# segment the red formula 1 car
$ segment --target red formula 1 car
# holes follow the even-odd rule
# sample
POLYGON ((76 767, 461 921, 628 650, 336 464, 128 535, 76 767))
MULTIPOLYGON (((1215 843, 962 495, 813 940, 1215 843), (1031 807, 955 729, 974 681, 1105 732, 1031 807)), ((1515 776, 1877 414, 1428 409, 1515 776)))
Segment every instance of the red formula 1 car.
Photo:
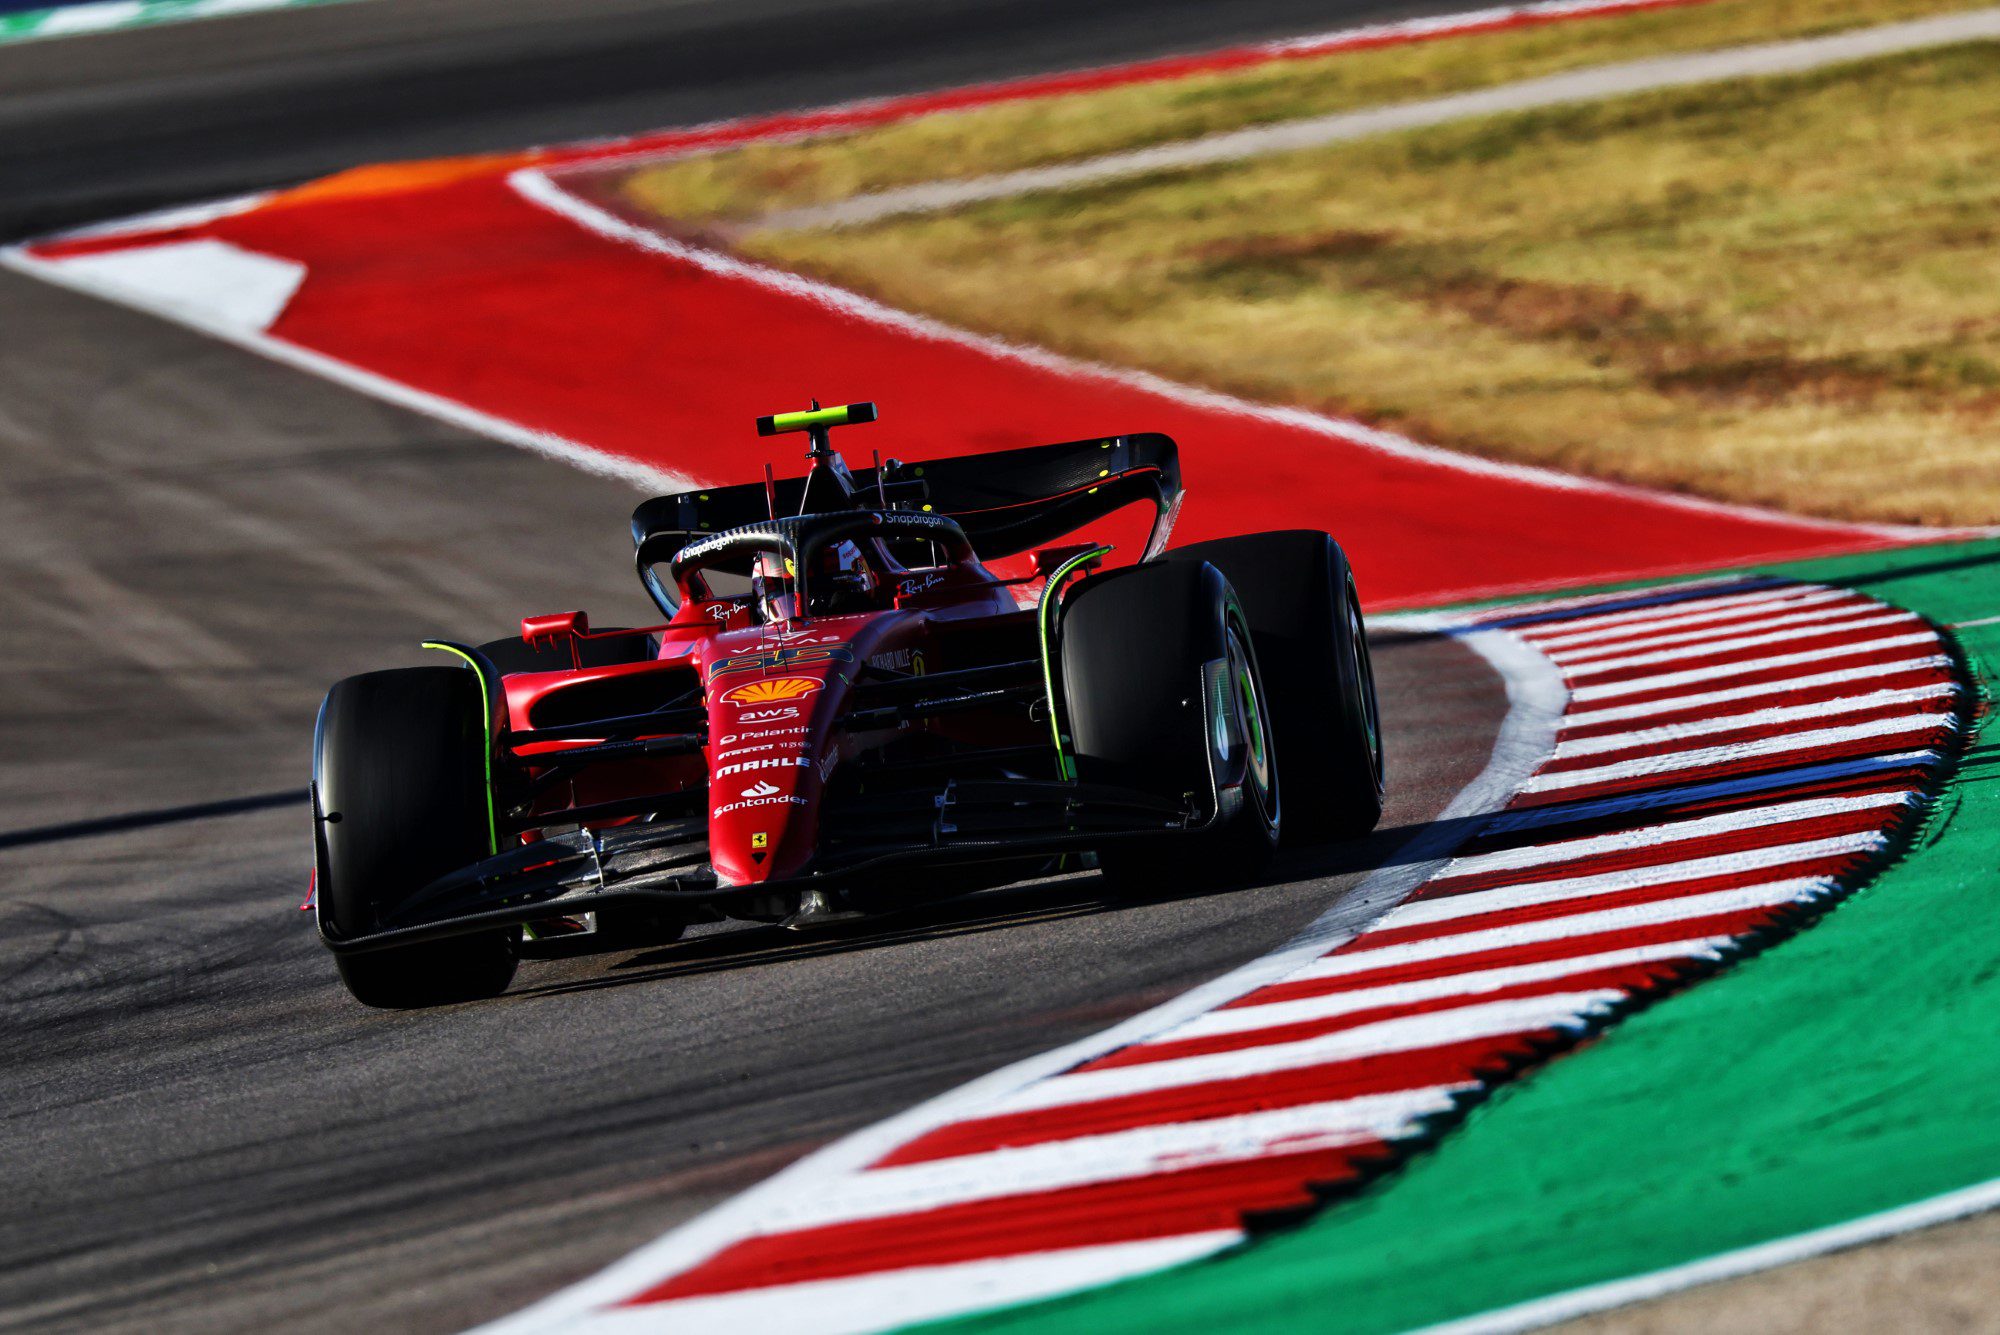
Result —
POLYGON ((316 923, 351 993, 372 1006, 421 1005, 497 994, 511 982, 522 937, 591 930, 606 948, 671 941, 690 924, 727 918, 803 925, 1084 865, 1091 857, 1114 883, 1176 886, 1252 875, 1278 844, 1365 833, 1380 816, 1383 767, 1374 683, 1353 579, 1339 545, 1316 530, 1262 533, 1165 550, 1182 494, 1174 442, 1149 433, 850 471, 829 444, 830 427, 875 420, 871 403, 760 418, 760 433, 808 432, 807 475, 650 499, 632 517, 639 575, 667 620, 650 628, 591 631, 583 612, 526 618, 520 636, 479 646, 433 643, 460 663, 366 673, 336 683, 319 712, 313 781, 316 923), (1107 546, 1071 536, 1134 505, 1152 508, 1138 564, 1111 569, 1107 546))

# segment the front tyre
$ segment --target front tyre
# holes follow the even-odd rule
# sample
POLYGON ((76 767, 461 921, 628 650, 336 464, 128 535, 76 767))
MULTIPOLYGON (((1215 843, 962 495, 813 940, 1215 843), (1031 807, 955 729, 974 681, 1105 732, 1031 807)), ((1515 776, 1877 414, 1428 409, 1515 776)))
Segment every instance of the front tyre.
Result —
POLYGON ((1062 609, 1060 651, 1063 691, 1079 780, 1135 788, 1189 801, 1211 818, 1203 831, 1109 840, 1097 851, 1101 868, 1118 889, 1153 893, 1194 884, 1227 884, 1253 878, 1267 865, 1277 845, 1281 807, 1280 771, 1264 681, 1247 616, 1226 579, 1212 565, 1177 563, 1148 565, 1088 580, 1062 609))
MULTIPOLYGON (((378 931, 408 896, 437 878, 491 852, 485 773, 485 707, 477 676, 459 667, 420 667, 363 674, 337 682, 324 701, 316 730, 313 799, 321 924, 336 941, 378 931)), ((375 951, 336 954, 339 975, 356 1000, 378 1008, 411 1008, 493 997, 510 985, 516 964, 511 932, 490 931, 469 936, 375 951)))
POLYGON ((1383 807, 1385 770, 1380 714, 1370 654, 1354 577, 1342 549, 1327 533, 1311 530, 1288 530, 1245 535, 1189 545, 1166 553, 1168 563, 1212 564, 1222 571, 1241 600, 1265 675, 1279 752, 1287 761, 1285 842, 1291 846, 1362 836, 1375 828, 1383 807))

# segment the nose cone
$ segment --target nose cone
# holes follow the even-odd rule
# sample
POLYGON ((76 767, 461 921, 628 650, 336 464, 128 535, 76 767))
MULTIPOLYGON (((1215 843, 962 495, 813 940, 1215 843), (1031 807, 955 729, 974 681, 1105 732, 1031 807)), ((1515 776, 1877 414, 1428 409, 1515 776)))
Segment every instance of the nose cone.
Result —
POLYGON ((754 674, 728 671, 726 664, 765 656, 746 655, 725 662, 725 670, 710 676, 709 798, 710 862, 722 884, 751 885, 801 874, 813 858, 824 777, 820 761, 843 695, 845 680, 834 669, 852 658, 827 655, 804 666, 788 664, 754 674))
POLYGON ((703 666, 709 721, 709 808, 710 860, 719 881, 726 885, 752 885, 795 877, 811 870, 818 846, 821 802, 828 776, 840 752, 835 727, 856 673, 893 618, 876 614, 826 618, 787 628, 765 627, 715 635, 703 666))
POLYGON ((803 737, 778 739, 716 749, 710 784, 710 859, 718 879, 725 884, 749 885, 799 874, 810 859, 815 840, 820 780, 803 737))

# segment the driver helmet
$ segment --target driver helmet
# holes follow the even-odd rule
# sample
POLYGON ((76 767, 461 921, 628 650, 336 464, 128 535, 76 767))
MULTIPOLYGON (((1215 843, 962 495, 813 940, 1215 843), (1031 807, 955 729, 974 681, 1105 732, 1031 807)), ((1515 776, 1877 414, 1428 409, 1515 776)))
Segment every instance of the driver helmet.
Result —
POLYGON ((753 599, 765 624, 791 619, 796 614, 791 560, 778 552, 761 552, 755 559, 751 579, 753 599))
POLYGON ((815 555, 808 581, 808 594, 814 613, 830 615, 870 609, 879 581, 867 563, 858 544, 852 540, 826 545, 815 555))

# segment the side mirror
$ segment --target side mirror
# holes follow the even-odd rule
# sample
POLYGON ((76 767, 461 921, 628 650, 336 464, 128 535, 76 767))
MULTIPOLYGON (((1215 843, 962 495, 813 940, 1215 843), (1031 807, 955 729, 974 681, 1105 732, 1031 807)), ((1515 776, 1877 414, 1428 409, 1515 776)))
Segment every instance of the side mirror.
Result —
POLYGON ((581 610, 527 617, 521 621, 521 637, 530 649, 555 645, 574 637, 587 635, 589 630, 587 614, 581 610))
MULTIPOLYGON (((1103 544, 1085 542, 1046 547, 1035 550, 1033 554, 1033 569, 1036 576, 1045 578, 1066 562, 1083 554, 1094 550, 1103 544)), ((1095 569, 1103 564, 1100 557, 1085 564, 1084 571, 1095 569)))

